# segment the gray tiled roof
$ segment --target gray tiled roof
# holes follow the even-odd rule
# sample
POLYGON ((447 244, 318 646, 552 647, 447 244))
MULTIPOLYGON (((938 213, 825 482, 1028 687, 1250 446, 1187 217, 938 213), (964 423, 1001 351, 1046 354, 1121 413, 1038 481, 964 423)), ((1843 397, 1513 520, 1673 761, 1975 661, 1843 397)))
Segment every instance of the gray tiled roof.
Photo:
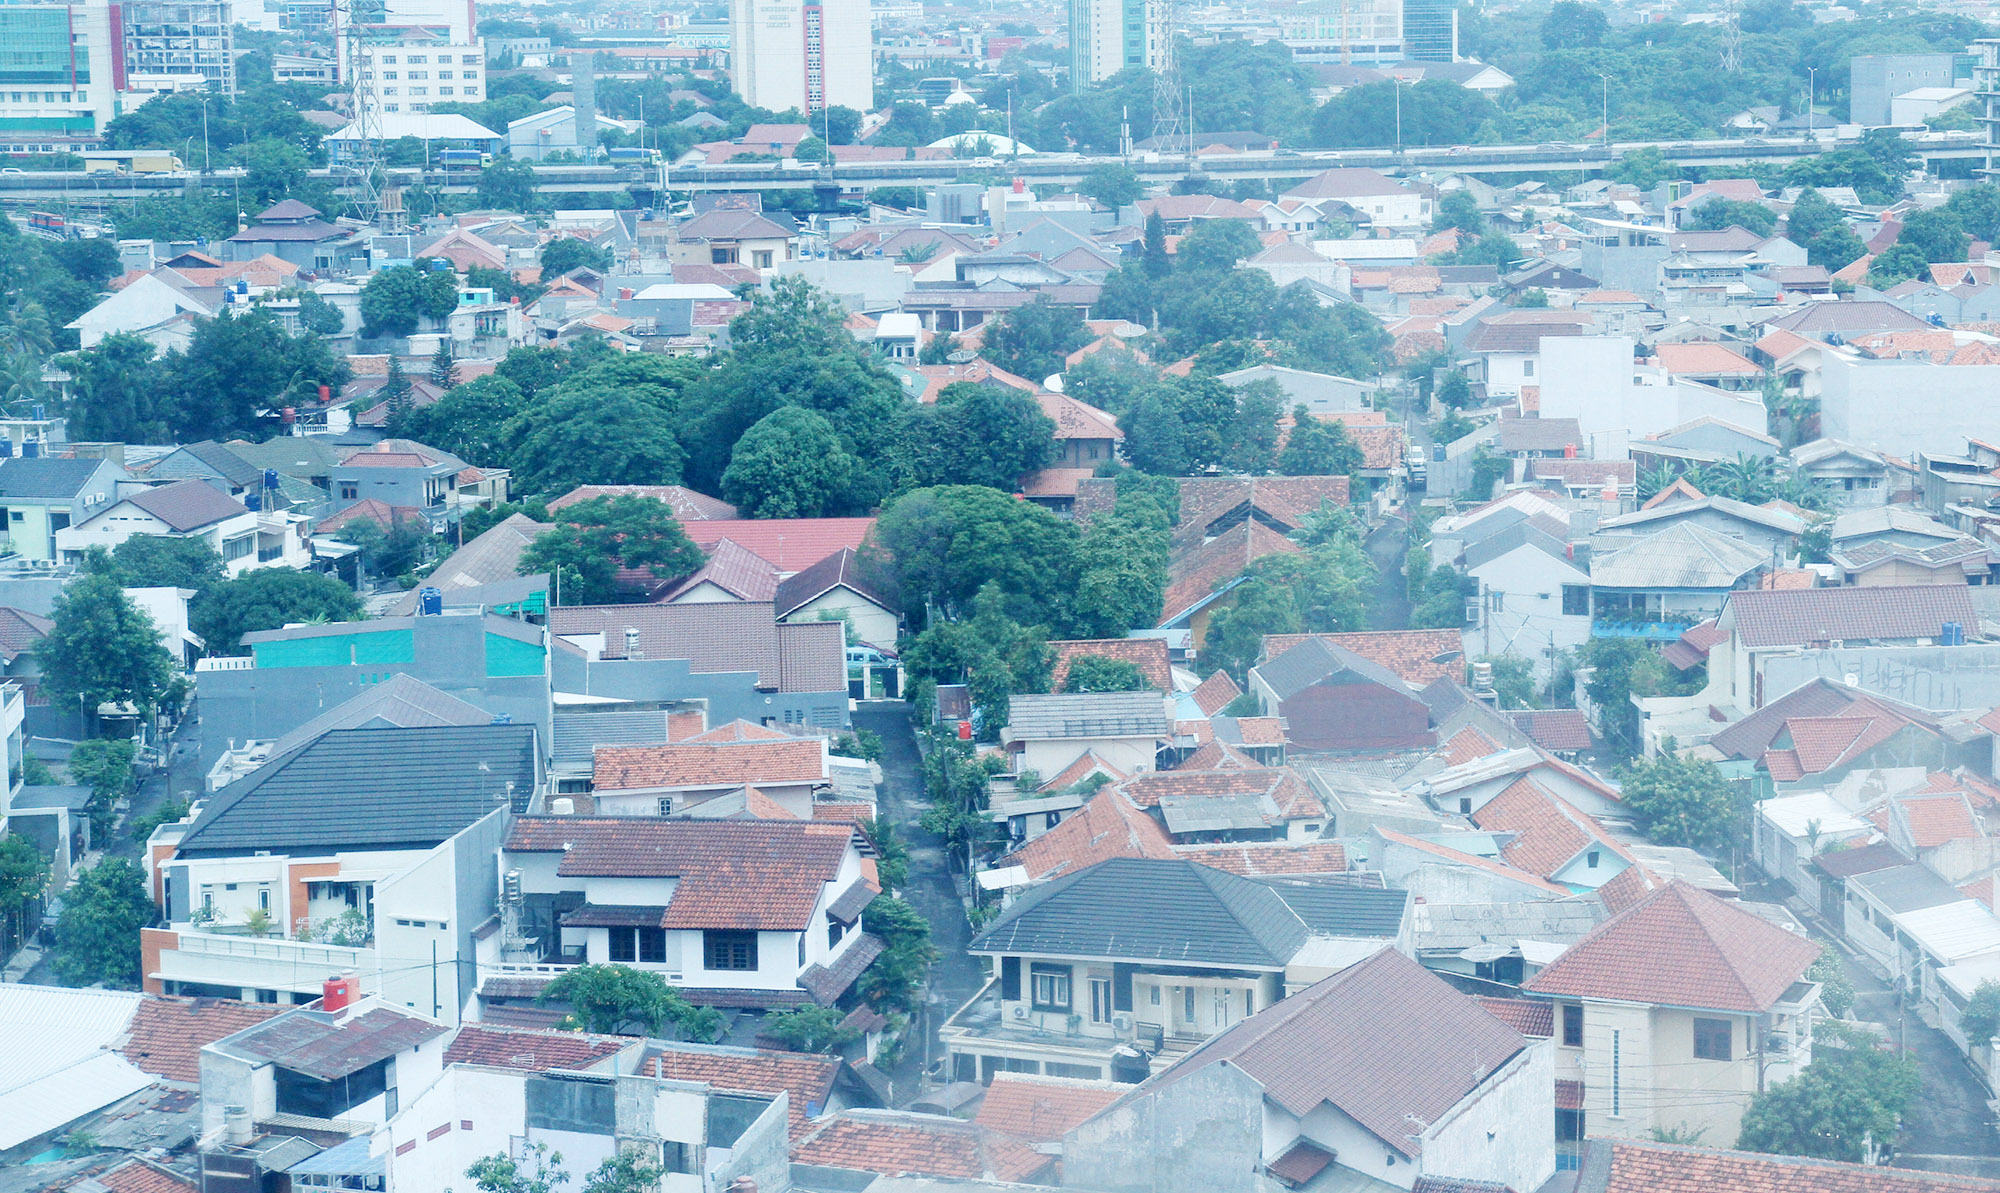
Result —
POLYGON ((1945 622, 1953 622, 1976 631, 1979 619, 1966 585, 1917 585, 1844 587, 1740 592, 1732 595, 1729 602, 1738 638, 1747 647, 1802 645, 1820 641, 1897 640, 1938 637, 1945 622))
POLYGON ((1029 891, 969 946, 974 953, 1096 957, 1274 968, 1285 966, 1311 934, 1393 938, 1402 923, 1408 893, 1309 880, 1256 880, 1184 860, 1124 858, 1107 861, 1029 891))
POLYGON ((403 728, 444 725, 485 725, 492 721, 491 713, 400 671, 386 681, 371 686, 279 738, 273 744, 269 756, 275 758, 314 741, 322 735, 335 730, 365 728, 403 728))
POLYGON ((1347 671, 1397 692, 1409 692, 1409 686, 1393 672, 1352 651, 1331 644, 1320 638, 1310 638, 1277 657, 1261 664, 1253 670, 1280 700, 1288 699, 1299 691, 1335 673, 1347 671))
POLYGON ((45 499, 73 499, 80 494, 95 473, 105 462, 99 459, 83 458, 74 459, 42 457, 30 458, 10 457, 0 461, 0 498, 45 499))
POLYGON ((206 482, 199 480, 183 480, 131 494, 125 502, 150 514, 175 531, 188 531, 212 525, 247 512, 247 507, 206 482))
POLYGON ((517 803, 530 796, 537 779, 535 731, 531 725, 491 725, 333 730, 215 794, 180 844, 182 854, 196 855, 339 848, 424 848, 436 845, 501 806, 511 791, 517 803))
POLYGON ((1769 560, 1765 552, 1747 542, 1690 522, 1683 522, 1638 540, 1628 546, 1598 558, 1591 565, 1592 584, 1598 587, 1632 589, 1727 589, 1769 560))
POLYGON ((1010 703, 1010 719, 1005 733, 1011 740, 1041 740, 1086 737, 1166 735, 1170 729, 1165 700, 1155 692, 1015 696, 1010 703))

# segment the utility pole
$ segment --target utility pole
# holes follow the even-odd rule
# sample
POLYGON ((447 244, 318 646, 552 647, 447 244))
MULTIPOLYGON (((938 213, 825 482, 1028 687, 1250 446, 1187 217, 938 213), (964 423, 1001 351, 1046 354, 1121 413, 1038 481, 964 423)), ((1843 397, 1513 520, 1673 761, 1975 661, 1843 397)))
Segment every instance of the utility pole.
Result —
POLYGON ((1806 99, 1807 139, 1811 140, 1814 134, 1814 104, 1816 97, 1816 67, 1808 66, 1809 83, 1806 99))

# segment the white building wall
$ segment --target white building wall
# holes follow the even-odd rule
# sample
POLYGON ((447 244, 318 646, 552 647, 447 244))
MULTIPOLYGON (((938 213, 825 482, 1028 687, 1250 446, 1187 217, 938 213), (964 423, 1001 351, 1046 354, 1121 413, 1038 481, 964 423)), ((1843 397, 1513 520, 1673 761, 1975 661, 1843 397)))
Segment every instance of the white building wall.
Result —
POLYGON ((484 43, 472 42, 441 43, 422 41, 364 47, 362 77, 357 86, 366 90, 382 112, 402 114, 425 112, 434 103, 480 103, 486 98, 484 43))
POLYGON ((1553 1044, 1548 1040, 1535 1040, 1507 1066, 1432 1126, 1425 1139, 1421 1164, 1424 1175, 1492 1182, 1521 1190, 1538 1188, 1554 1174, 1556 1161, 1552 1126, 1555 1114, 1553 1044))
POLYGON ((798 0, 731 0, 732 72, 737 91, 747 103, 777 112, 818 110, 818 105, 809 105, 810 92, 823 84, 826 102, 866 112, 873 108, 872 31, 868 0, 824 0, 818 5, 801 4, 798 0), (818 47, 809 47, 809 27, 817 30, 818 47))
POLYGON ((1821 405, 1823 435, 1876 451, 1907 457, 1919 452, 1943 455, 1963 454, 1967 435, 2000 422, 2000 366, 1942 366, 1923 360, 1859 361, 1834 352, 1823 353, 1821 405))
POLYGON ((1590 579, 1588 574, 1533 547, 1522 547, 1484 563, 1470 573, 1481 583, 1481 623, 1464 631, 1466 657, 1513 654, 1533 661, 1538 679, 1547 679, 1553 666, 1552 651, 1573 651, 1588 641, 1590 634, 1588 607, 1590 579), (1564 614, 1564 586, 1581 587, 1585 611, 1581 614, 1564 614))
POLYGON ((1634 341, 1628 336, 1545 337, 1541 342, 1541 365, 1538 369, 1542 418, 1577 418, 1586 440, 1582 453, 1592 458, 1623 459, 1629 455, 1628 443, 1703 417, 1713 417, 1761 434, 1768 433, 1768 415, 1757 392, 1736 393, 1670 378, 1656 370, 1637 371, 1633 361, 1634 341))

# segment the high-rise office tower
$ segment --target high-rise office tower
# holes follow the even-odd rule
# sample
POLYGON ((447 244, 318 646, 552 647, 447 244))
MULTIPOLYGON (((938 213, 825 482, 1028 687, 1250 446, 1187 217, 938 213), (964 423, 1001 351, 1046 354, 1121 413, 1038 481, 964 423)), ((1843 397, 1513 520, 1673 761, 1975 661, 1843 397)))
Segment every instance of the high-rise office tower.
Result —
POLYGON ((68 151, 90 146, 103 125, 119 113, 119 94, 127 89, 118 6, 96 3, 0 3, 0 144, 0 152, 37 153, 68 151))
POLYGON ((811 113, 833 105, 866 112, 874 107, 871 14, 869 0, 731 0, 731 67, 737 92, 749 104, 775 111, 794 109, 811 113))
POLYGON ((130 76, 148 78, 150 91, 197 85, 219 94, 234 94, 236 87, 231 0, 125 0, 122 6, 124 69, 130 76))
POLYGON ((1071 88, 1079 90, 1102 81, 1129 67, 1151 68, 1155 63, 1150 34, 1150 0, 1070 0, 1071 88))

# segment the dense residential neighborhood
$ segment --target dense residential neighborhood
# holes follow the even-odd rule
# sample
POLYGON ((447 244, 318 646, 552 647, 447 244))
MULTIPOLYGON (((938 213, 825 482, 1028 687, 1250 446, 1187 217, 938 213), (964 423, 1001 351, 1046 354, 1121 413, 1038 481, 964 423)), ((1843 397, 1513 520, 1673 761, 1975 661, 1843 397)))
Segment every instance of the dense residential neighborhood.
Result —
POLYGON ((523 3, 22 0, 0 7, 0 1193, 1953 1193, 2000 1190, 2000 301, 2000 11, 1980 3, 1327 0, 1261 4, 523 3))

